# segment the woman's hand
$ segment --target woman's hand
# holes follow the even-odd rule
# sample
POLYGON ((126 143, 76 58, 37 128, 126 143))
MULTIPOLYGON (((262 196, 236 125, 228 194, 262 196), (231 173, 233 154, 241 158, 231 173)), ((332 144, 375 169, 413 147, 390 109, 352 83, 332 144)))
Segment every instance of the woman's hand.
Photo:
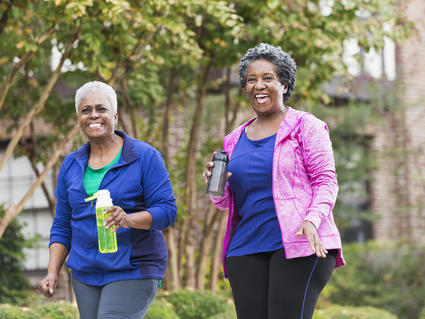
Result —
POLYGON ((117 231, 117 230, 122 227, 126 228, 131 226, 129 225, 130 221, 130 215, 125 212, 121 207, 117 206, 112 206, 103 214, 108 217, 105 222, 105 226, 107 230, 108 229, 112 227, 113 231, 117 231))
MULTIPOLYGON (((211 176, 212 175, 211 170, 214 166, 214 162, 210 161, 206 163, 206 168, 202 175, 204 178, 205 185, 206 184, 208 184, 208 181, 211 176)), ((231 172, 227 172, 227 176, 226 180, 228 180, 232 174, 231 172)), ((212 155, 212 158, 216 153, 218 152, 214 152, 212 155)))
POLYGON ((52 274, 47 274, 47 276, 41 280, 38 286, 39 291, 45 295, 47 297, 51 297, 54 295, 58 280, 58 276, 56 274, 50 273, 52 274))
POLYGON ((322 257, 325 258, 328 252, 323 246, 318 235, 317 231, 315 227, 311 222, 307 221, 303 221, 296 235, 299 236, 305 235, 307 238, 313 251, 318 257, 322 257))

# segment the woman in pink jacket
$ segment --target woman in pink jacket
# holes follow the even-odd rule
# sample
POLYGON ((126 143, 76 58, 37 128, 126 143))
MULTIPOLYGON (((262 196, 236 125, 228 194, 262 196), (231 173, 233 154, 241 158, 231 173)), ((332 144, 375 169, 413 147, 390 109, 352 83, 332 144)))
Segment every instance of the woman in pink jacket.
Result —
MULTIPOLYGON (((228 179, 223 197, 211 199, 220 210, 229 209, 229 214, 223 250, 224 271, 230 282, 239 319, 300 319, 311 318, 319 295, 331 276, 334 268, 345 264, 342 254, 340 235, 334 222, 332 211, 338 191, 338 187, 332 148, 326 124, 312 115, 284 105, 289 99, 295 87, 296 73, 296 64, 289 54, 278 47, 263 43, 249 50, 241 60, 239 70, 240 84, 245 91, 257 116, 236 129, 224 138, 223 147, 230 157, 228 179)), ((212 162, 208 162, 204 175, 206 184, 211 174, 212 162)))

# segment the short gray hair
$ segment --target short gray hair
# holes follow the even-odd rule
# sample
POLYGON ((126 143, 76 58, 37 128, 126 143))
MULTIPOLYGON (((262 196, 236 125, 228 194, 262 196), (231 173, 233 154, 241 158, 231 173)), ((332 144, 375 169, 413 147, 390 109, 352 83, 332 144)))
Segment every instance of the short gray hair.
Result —
POLYGON ((264 59, 276 65, 276 72, 280 79, 280 82, 288 86, 287 92, 283 96, 283 102, 287 102, 295 89, 296 81, 296 72, 297 68, 295 62, 289 54, 281 49, 281 47, 272 45, 265 43, 261 43, 255 47, 248 50, 246 54, 242 58, 240 62, 239 71, 240 84, 241 88, 245 88, 247 79, 247 70, 250 64, 256 60, 264 59))
POLYGON ((78 89, 77 90, 75 96, 75 106, 77 114, 78 114, 78 108, 80 104, 82 99, 88 91, 98 91, 102 92, 110 103, 112 108, 115 114, 117 111, 117 98, 115 90, 112 87, 105 83, 98 81, 91 81, 93 82, 88 82, 83 85, 78 89))

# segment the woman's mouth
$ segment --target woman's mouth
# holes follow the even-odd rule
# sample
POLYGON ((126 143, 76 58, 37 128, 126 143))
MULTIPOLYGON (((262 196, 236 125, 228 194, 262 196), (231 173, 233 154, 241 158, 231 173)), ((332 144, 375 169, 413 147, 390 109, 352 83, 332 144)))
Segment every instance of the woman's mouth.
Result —
POLYGON ((100 128, 102 125, 101 123, 92 123, 88 125, 89 128, 94 129, 100 128))
POLYGON ((256 94, 255 97, 257 103, 260 104, 264 104, 268 102, 270 98, 269 95, 261 94, 256 94))

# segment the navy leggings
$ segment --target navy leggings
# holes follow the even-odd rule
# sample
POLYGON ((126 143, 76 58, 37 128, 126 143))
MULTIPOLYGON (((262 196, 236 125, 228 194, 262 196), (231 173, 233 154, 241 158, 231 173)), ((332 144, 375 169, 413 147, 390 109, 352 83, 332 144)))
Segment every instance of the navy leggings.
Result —
POLYGON ((155 297, 158 286, 158 280, 154 279, 134 280, 124 280, 113 282, 103 286, 96 286, 88 285, 74 278, 72 278, 73 286, 81 319, 140 319, 144 317, 155 297))
POLYGON ((320 293, 327 283, 335 266, 337 250, 330 250, 326 258, 319 258, 315 255, 287 260, 283 248, 276 251, 243 256, 230 257, 226 259, 226 270, 233 293, 238 319, 311 319, 320 293))

